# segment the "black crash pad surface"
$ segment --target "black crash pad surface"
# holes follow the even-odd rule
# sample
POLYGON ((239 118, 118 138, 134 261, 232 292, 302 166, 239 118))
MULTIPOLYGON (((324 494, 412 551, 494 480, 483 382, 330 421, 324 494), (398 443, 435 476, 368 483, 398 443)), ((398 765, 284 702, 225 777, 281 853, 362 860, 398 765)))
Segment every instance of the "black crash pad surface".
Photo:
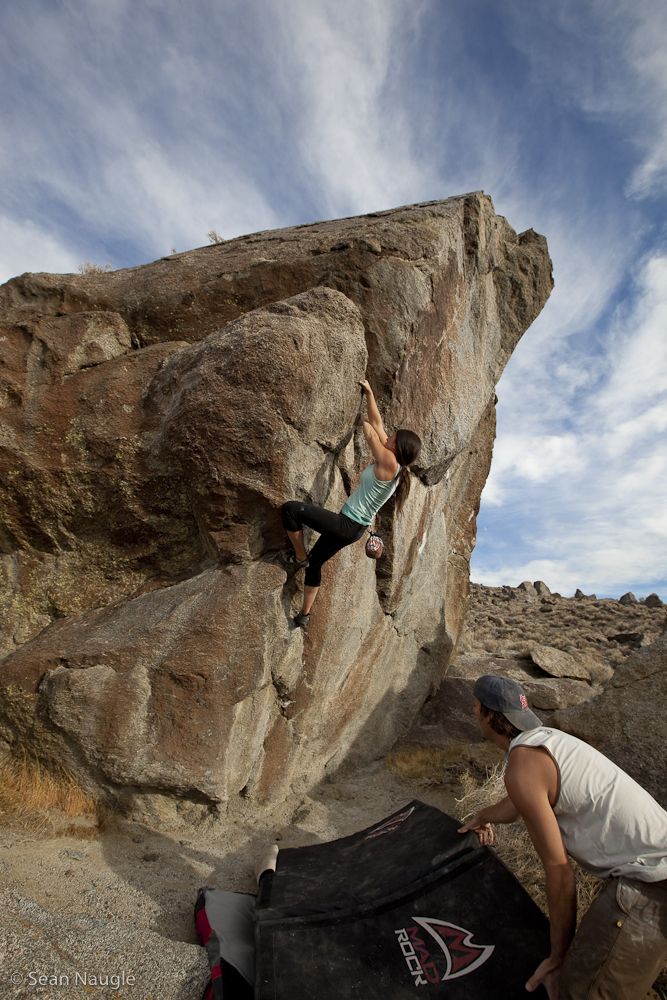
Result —
MULTIPOLYGON (((524 1000, 526 981, 550 949, 548 921, 513 876, 490 849, 469 845, 456 851, 458 822, 422 803, 413 803, 384 822, 386 832, 369 838, 382 824, 340 841, 280 853, 275 876, 262 881, 256 911, 257 978, 255 995, 261 1000, 361 1000, 377 997, 390 1000, 424 996, 461 1000, 524 1000)), ((535 995, 543 1000, 547 996, 542 987, 535 995)))
POLYGON ((344 839, 303 848, 281 850, 272 885, 270 904, 275 916, 326 912, 362 904, 381 898, 418 880, 439 869, 453 856, 476 849, 478 844, 475 834, 458 835, 457 831, 461 824, 440 810, 415 800, 374 826, 344 839))

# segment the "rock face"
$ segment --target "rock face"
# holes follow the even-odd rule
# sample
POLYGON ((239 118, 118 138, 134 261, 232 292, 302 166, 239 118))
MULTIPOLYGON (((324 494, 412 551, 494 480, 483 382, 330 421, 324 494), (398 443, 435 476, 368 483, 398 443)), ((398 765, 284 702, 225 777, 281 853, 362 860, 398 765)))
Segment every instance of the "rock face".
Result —
POLYGON ((0 665, 2 736, 68 768, 91 790, 100 790, 135 813, 170 819, 209 812, 284 807, 327 772, 377 756, 393 744, 445 670, 464 615, 478 501, 489 469, 495 426, 494 387, 517 341, 542 308, 553 285, 546 241, 531 230, 518 236, 481 193, 366 216, 243 237, 136 268, 102 275, 23 275, 0 288, 1 361, 2 619, 5 658, 0 665), (287 580, 275 557, 285 543, 278 506, 295 496, 339 510, 370 457, 354 424, 360 403, 358 380, 367 373, 388 426, 413 428, 425 442, 410 499, 399 520, 388 503, 377 523, 385 539, 385 558, 371 563, 360 545, 345 548, 326 568, 307 637, 290 623, 300 601, 298 580, 287 580))
POLYGON ((656 642, 631 654, 616 670, 612 679, 601 694, 580 705, 557 712, 552 719, 554 725, 590 743, 621 767, 650 792, 663 807, 667 808, 667 788, 665 784, 667 757, 665 750, 665 706, 667 702, 667 629, 656 642))

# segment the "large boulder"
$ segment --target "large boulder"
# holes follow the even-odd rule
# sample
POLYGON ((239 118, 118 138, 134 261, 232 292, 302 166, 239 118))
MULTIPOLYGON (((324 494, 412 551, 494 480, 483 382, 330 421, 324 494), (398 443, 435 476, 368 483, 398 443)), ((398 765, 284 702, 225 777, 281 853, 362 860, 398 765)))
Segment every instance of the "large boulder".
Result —
MULTIPOLYGON (((210 977, 210 967, 206 951, 198 945, 168 938, 154 929, 91 916, 84 912, 72 913, 68 906, 51 913, 34 901, 9 888, 0 891, 0 939, 3 945, 3 971, 7 981, 15 985, 5 988, 5 997, 20 1000, 36 996, 67 996, 71 1000, 122 995, 117 985, 138 1000, 150 1000, 157 996, 170 1000, 188 1000, 202 996, 210 977), (38 976, 46 976, 40 986, 38 976)), ((79 901, 83 910, 88 901, 87 895, 79 901)), ((89 891, 97 895, 104 894, 98 889, 89 891)))
POLYGON ((168 817, 229 810, 286 807, 325 773, 381 755, 409 725, 426 696, 442 678, 464 617, 480 495, 488 473, 495 430, 495 385, 518 339, 542 308, 553 285, 546 241, 531 230, 517 236, 486 196, 480 193, 371 215, 249 236, 105 275, 23 275, 0 288, 0 324, 5 349, 0 360, 0 485, 2 496, 0 611, 5 658, 0 664, 0 735, 11 747, 22 745, 74 772, 86 787, 120 802, 129 810, 168 817), (278 507, 295 496, 338 510, 371 457, 354 422, 360 406, 358 379, 368 374, 388 427, 411 426, 425 441, 411 495, 399 519, 391 501, 377 518, 387 553, 377 564, 366 559, 361 544, 346 549, 327 565, 307 636, 292 627, 290 615, 299 607, 299 579, 287 579, 275 556, 285 542, 278 507))
POLYGON ((537 644, 532 647, 531 654, 532 661, 551 677, 562 678, 573 678, 583 680, 590 680, 590 673, 569 654, 559 649, 544 645, 537 644))
POLYGON ((582 704, 556 712, 552 720, 553 725, 590 743, 622 768, 651 793, 663 807, 667 807, 667 788, 665 784, 667 757, 663 735, 665 728, 665 709, 667 705, 667 629, 657 641, 633 653, 619 666, 603 692, 582 704))

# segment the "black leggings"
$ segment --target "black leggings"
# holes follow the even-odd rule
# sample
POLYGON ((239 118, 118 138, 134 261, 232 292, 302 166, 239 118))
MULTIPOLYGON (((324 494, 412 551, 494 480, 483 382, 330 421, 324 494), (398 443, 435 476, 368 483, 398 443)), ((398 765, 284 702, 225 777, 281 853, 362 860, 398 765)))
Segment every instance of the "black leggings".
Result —
POLYGON ((341 513, 336 513, 313 504, 296 501, 290 501, 283 505, 282 510, 283 525, 287 531, 298 532, 306 525, 320 533, 320 537, 309 554, 309 563, 305 575, 305 586, 319 587, 321 583, 321 566, 339 550, 361 538, 367 527, 341 513))

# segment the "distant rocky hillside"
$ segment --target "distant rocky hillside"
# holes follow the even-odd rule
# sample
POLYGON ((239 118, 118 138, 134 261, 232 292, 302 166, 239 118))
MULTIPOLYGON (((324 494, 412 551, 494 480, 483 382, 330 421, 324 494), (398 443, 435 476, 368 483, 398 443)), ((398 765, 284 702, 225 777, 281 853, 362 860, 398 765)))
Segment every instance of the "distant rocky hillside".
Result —
MULTIPOLYGON (((499 653, 504 656, 519 651, 528 655, 536 645, 553 647, 570 655, 575 661, 593 672, 594 680, 604 680, 606 672, 598 667, 616 667, 632 650, 655 642, 665 625, 667 614, 661 600, 654 594, 641 603, 631 594, 626 594, 619 600, 609 598, 598 600, 579 591, 573 599, 551 592, 544 582, 523 582, 519 587, 488 587, 471 583, 471 599, 459 645, 461 654, 499 653)), ((574 677, 574 672, 563 675, 574 677)))
POLYGON ((518 236, 480 192, 369 215, 244 236, 130 269, 97 275, 22 275, 0 288, 0 499, 0 611, 5 659, 0 664, 0 734, 8 747, 26 747, 72 771, 90 792, 106 795, 130 813, 166 822, 230 811, 289 808, 325 774, 381 755, 404 729, 447 667, 465 611, 476 515, 490 463, 495 429, 495 385, 520 337, 544 306, 553 285, 546 240, 530 230, 518 236), (324 568, 324 584, 306 636, 290 619, 299 606, 299 580, 288 579, 275 557, 286 543, 278 508, 295 496, 339 510, 371 457, 355 427, 363 375, 369 376, 389 427, 411 426, 425 441, 411 497, 399 521, 390 502, 378 520, 387 553, 377 564, 365 558, 363 544, 347 548, 324 568))
POLYGON ((587 740, 619 764, 647 788, 663 805, 667 805, 664 707, 667 703, 667 608, 655 593, 639 603, 631 593, 619 599, 598 599, 580 593, 570 599, 551 593, 543 582, 524 582, 518 587, 488 587, 472 583, 470 604, 454 660, 436 694, 426 702, 413 726, 401 742, 401 746, 446 746, 456 740, 464 744, 482 741, 471 711, 473 682, 482 674, 493 673, 513 678, 523 686, 532 709, 546 722, 587 740))

